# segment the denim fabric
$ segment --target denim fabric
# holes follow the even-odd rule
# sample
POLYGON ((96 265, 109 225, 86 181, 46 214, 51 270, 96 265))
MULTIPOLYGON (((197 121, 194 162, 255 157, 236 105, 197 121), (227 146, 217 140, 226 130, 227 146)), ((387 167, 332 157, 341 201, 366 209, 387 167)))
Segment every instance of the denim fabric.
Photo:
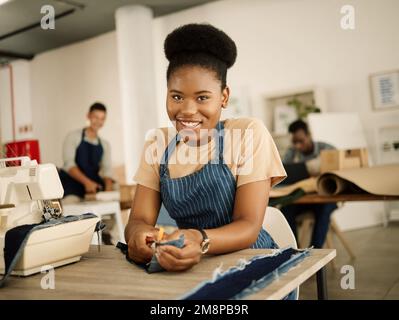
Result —
MULTIPOLYGON (((7 279, 15 267, 19 260, 21 256, 26 245, 30 235, 35 231, 55 226, 60 224, 72 222, 85 219, 96 218, 97 216, 91 213, 86 213, 86 214, 62 217, 58 219, 54 219, 47 222, 43 222, 38 224, 24 225, 18 226, 7 231, 5 237, 4 250, 5 270, 3 278, 0 281, 0 288, 4 286, 7 279)), ((100 222, 96 226, 95 231, 99 231, 103 229, 105 225, 100 222)))
MULTIPOLYGON (((163 271, 165 271, 159 263, 155 255, 154 254, 148 266, 147 267, 147 272, 149 273, 153 273, 163 271)), ((178 248, 182 248, 184 245, 184 241, 185 239, 184 234, 181 234, 179 238, 174 240, 169 240, 171 241, 164 242, 157 244, 159 246, 170 245, 174 246, 178 248)))
MULTIPOLYGON (((249 261, 241 260, 238 265, 230 268, 224 272, 216 271, 212 280, 205 281, 180 299, 193 300, 205 299, 209 300, 220 299, 241 299, 260 290, 304 259, 309 253, 310 249, 300 251, 292 248, 285 248, 273 254, 267 255, 259 255, 252 258, 249 261)), ((294 291, 285 298, 295 298, 296 292, 294 291)))
MULTIPOLYGON (((116 246, 118 248, 124 253, 126 258, 130 263, 135 264, 144 269, 149 273, 152 273, 164 271, 164 270, 157 260, 156 256, 154 254, 150 262, 146 264, 138 264, 133 261, 128 255, 128 247, 125 243, 118 242, 116 246)), ((157 246, 171 245, 181 249, 184 245, 184 241, 185 239, 184 234, 181 234, 179 238, 163 242, 158 243, 157 246)))

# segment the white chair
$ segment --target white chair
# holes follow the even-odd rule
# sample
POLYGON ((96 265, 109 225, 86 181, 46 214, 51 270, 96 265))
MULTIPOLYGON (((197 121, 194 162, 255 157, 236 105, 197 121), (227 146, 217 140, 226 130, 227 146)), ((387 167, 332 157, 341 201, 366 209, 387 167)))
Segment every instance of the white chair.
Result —
POLYGON ((268 232, 278 245, 281 248, 285 247, 290 246, 297 249, 297 242, 295 237, 286 219, 279 209, 272 207, 267 207, 265 217, 263 223, 263 228, 268 232))
MULTIPOLYGON (((263 228, 267 231, 281 249, 285 247, 290 246, 297 249, 297 242, 295 237, 286 219, 279 209, 272 207, 267 207, 263 224, 263 228)), ((296 299, 299 300, 299 288, 298 286, 297 291, 296 299)))

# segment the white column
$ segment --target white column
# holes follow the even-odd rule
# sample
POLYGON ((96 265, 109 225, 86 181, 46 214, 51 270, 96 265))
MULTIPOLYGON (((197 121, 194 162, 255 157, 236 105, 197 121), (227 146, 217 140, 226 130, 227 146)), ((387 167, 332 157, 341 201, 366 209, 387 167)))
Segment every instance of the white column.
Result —
POLYGON ((14 140, 13 133, 13 126, 11 90, 11 86, 13 87, 14 105, 14 112, 15 140, 32 139, 33 135, 32 130, 32 109, 31 102, 30 79, 30 62, 22 60, 16 60, 9 66, 0 67, 0 143, 6 143, 14 140), (12 72, 12 86, 11 83, 11 79, 10 72, 12 72))
POLYGON ((121 91, 122 111, 122 119, 121 128, 123 131, 123 138, 125 158, 125 175, 127 183, 131 183, 134 174, 138 166, 146 132, 150 129, 158 125, 155 87, 156 87, 154 70, 153 47, 153 35, 152 31, 153 15, 151 9, 138 5, 132 5, 117 9, 116 14, 116 28, 118 55, 119 75, 121 91))

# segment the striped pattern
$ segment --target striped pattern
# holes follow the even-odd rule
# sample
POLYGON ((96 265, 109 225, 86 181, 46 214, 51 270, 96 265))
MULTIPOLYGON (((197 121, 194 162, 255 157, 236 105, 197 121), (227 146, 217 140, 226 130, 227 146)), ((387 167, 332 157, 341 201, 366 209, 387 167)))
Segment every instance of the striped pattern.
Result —
MULTIPOLYGON (((160 167, 160 184, 161 198, 164 205, 169 214, 176 222, 179 228, 189 228, 206 229, 217 228, 232 222, 234 203, 236 188, 236 181, 228 166, 224 162, 223 158, 224 128, 222 122, 218 122, 217 127, 218 137, 216 146, 218 151, 218 156, 213 159, 206 164, 198 171, 186 176, 178 178, 170 178, 168 166, 169 157, 175 149, 177 144, 182 140, 178 133, 172 140, 166 149, 163 156, 160 167)), ((268 233, 262 228, 257 240, 250 248, 277 248, 276 244, 268 233)))

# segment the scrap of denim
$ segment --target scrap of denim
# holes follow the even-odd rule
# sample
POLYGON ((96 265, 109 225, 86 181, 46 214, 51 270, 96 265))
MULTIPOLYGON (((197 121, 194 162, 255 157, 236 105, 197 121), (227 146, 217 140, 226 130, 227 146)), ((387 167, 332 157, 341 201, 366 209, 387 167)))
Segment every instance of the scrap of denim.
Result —
POLYGON ((297 250, 290 247, 279 250, 272 254, 258 255, 248 260, 240 260, 238 265, 232 267, 224 272, 220 272, 220 267, 214 271, 213 279, 204 281, 191 291, 180 298, 187 300, 199 300, 203 299, 208 300, 223 300, 230 299, 235 300, 240 299, 257 292, 265 287, 284 273, 304 259, 309 253, 311 249, 297 250))
MULTIPOLYGON (((164 269, 159 263, 155 255, 156 254, 154 254, 148 266, 147 267, 147 271, 148 273, 152 273, 164 271, 164 269)), ((184 234, 181 234, 179 238, 178 239, 170 240, 165 242, 161 242, 156 245, 160 246, 169 245, 174 246, 178 248, 182 248, 184 245, 184 234)))
MULTIPOLYGON (((154 253, 151 260, 149 263, 145 264, 136 264, 128 255, 128 247, 125 243, 118 242, 117 247, 118 248, 124 253, 126 258, 130 263, 135 264, 145 269, 148 273, 152 273, 164 271, 164 269, 159 263, 154 253)), ((161 246, 168 245, 174 246, 178 248, 183 248, 185 239, 184 234, 181 234, 178 239, 175 239, 163 242, 157 243, 157 246, 161 246)))
MULTIPOLYGON (((35 231, 55 226, 60 224, 72 222, 85 219, 96 218, 98 217, 91 213, 84 213, 86 214, 79 215, 67 216, 54 219, 36 224, 18 226, 7 231, 4 243, 4 254, 5 270, 3 278, 0 281, 0 288, 4 286, 8 278, 18 262, 28 241, 30 235, 35 231)), ((95 231, 99 231, 104 229, 105 225, 99 221, 96 226, 95 231)))

